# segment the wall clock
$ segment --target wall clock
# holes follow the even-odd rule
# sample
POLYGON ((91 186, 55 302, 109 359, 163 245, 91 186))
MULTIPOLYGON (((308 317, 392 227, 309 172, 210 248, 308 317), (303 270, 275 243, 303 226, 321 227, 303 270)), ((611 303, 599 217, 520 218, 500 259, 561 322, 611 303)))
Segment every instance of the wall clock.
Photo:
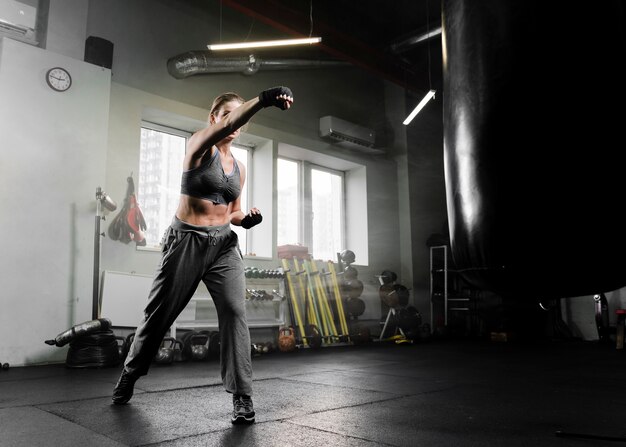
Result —
POLYGON ((55 67, 48 70, 46 74, 46 79, 47 83, 53 90, 61 92, 65 91, 69 89, 72 83, 72 79, 70 73, 66 69, 59 67, 55 67))

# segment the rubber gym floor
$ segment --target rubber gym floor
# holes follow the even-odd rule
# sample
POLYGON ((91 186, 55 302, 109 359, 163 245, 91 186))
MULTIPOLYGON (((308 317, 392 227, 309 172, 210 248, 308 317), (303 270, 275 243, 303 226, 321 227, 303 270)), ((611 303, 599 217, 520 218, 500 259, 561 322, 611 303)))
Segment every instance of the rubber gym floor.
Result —
POLYGON ((570 341, 522 343, 464 340, 434 340, 408 345, 382 343, 300 350, 290 353, 275 352, 254 358, 256 424, 249 426, 230 425, 231 398, 221 386, 217 361, 179 363, 153 366, 149 374, 137 382, 133 399, 125 406, 112 406, 110 396, 120 368, 70 369, 63 364, 13 368, 0 372, 0 446, 68 446, 342 446, 615 446, 626 439, 626 387, 626 352, 598 342, 570 341))

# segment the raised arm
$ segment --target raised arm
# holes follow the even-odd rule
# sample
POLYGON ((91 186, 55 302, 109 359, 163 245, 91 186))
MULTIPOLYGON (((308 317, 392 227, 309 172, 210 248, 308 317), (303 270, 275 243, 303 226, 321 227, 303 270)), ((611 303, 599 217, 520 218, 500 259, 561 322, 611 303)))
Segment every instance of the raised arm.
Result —
POLYGON ((247 123, 255 113, 262 109, 261 105, 258 98, 253 98, 235 109, 221 120, 216 122, 212 120, 207 127, 193 134, 188 141, 185 159, 192 163, 199 159, 214 145, 247 123))
POLYGON ((275 106, 284 110, 289 109, 293 101, 293 94, 289 88, 280 86, 267 89, 260 93, 258 97, 249 100, 233 110, 218 121, 211 120, 207 127, 197 132, 189 139, 185 158, 191 166, 200 158, 214 145, 245 125, 259 110, 266 107, 275 106))

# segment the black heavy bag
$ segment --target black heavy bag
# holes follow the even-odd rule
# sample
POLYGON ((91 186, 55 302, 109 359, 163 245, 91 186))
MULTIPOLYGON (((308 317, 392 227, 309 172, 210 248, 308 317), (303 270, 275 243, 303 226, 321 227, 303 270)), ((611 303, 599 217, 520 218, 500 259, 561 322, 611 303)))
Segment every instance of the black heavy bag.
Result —
POLYGON ((455 264, 469 283, 520 301, 578 296, 614 290, 626 285, 626 229, 619 210, 625 202, 624 165, 621 160, 623 150, 624 108, 626 101, 626 25, 624 1, 608 1, 446 0, 442 2, 444 98, 443 106, 445 177, 452 252, 455 264))

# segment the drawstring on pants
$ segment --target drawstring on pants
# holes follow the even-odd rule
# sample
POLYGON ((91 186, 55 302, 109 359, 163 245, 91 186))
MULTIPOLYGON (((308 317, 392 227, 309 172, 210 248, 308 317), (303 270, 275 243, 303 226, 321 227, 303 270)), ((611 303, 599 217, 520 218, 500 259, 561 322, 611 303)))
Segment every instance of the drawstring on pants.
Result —
POLYGON ((219 231, 219 229, 217 229, 211 234, 212 233, 208 233, 208 236, 210 245, 214 246, 217 245, 217 234, 219 231))

